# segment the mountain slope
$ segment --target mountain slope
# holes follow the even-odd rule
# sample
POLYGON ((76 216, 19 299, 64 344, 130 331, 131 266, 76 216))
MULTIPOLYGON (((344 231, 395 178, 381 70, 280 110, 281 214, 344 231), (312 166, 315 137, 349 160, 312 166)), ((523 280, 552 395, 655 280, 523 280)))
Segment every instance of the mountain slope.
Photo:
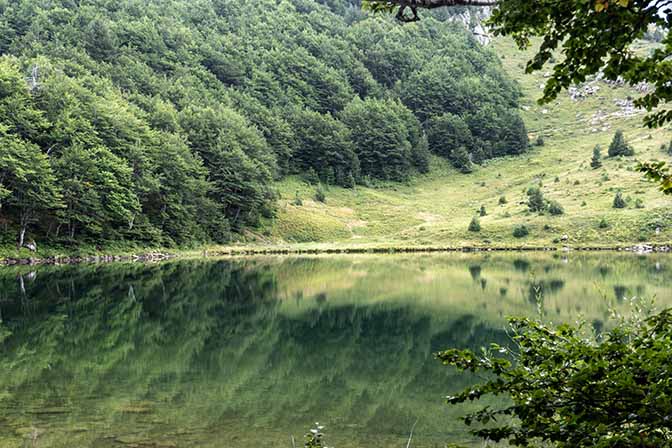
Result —
POLYGON ((517 108, 520 93, 493 53, 482 48, 463 28, 430 19, 412 27, 401 27, 389 17, 367 18, 345 1, 328 1, 329 7, 312 0, 200 0, 120 1, 92 0, 82 4, 64 0, 41 3, 22 1, 0 2, 0 177, 0 245, 10 246, 34 240, 43 245, 77 247, 83 244, 187 245, 202 242, 226 242, 275 214, 274 180, 301 172, 326 184, 352 187, 377 180, 403 182, 428 168, 428 150, 441 155, 463 170, 494 157, 525 152, 528 138, 517 108), (451 144, 442 143, 451 133, 456 135, 451 144))
POLYGON ((534 147, 527 155, 491 160, 471 174, 462 174, 435 158, 432 174, 415 178, 406 185, 382 185, 350 191, 333 188, 326 193, 326 204, 311 200, 315 188, 297 179, 281 182, 283 198, 279 216, 259 238, 265 240, 332 242, 341 246, 364 245, 457 245, 480 244, 507 245, 558 245, 566 234, 570 245, 605 245, 633 244, 641 241, 668 242, 672 240, 670 199, 664 196, 632 169, 636 160, 669 159, 666 149, 672 136, 669 129, 647 129, 642 126, 643 113, 631 109, 629 98, 639 94, 638 90, 624 86, 613 86, 594 80, 576 92, 562 94, 553 104, 542 106, 536 104, 544 79, 544 73, 523 75, 524 63, 532 52, 519 52, 509 40, 497 38, 492 45, 507 71, 522 87, 521 111, 533 142, 541 135, 545 145, 534 147), (558 201, 565 210, 563 216, 528 212, 526 191, 533 186, 539 186, 547 199, 558 201), (624 130, 626 138, 636 151, 635 157, 607 158, 607 149, 616 129, 624 130), (488 215, 480 218, 481 231, 477 233, 467 231, 470 222, 483 205, 488 215), (603 152, 602 167, 594 170, 590 165, 593 148, 599 144, 603 152), (629 202, 625 210, 612 207, 617 190, 629 202), (513 229, 521 224, 528 227, 529 235, 523 238, 513 237, 513 229), (304 200, 301 208, 291 204, 297 193, 304 200), (507 204, 499 204, 501 196, 506 198, 507 204))

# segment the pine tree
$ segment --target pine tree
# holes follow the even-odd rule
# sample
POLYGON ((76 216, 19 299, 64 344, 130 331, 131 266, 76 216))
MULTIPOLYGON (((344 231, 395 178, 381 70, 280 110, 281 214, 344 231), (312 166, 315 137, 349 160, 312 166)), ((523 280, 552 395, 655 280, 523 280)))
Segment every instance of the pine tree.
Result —
POLYGON ((528 207, 530 211, 535 212, 542 212, 546 210, 547 205, 542 191, 537 187, 532 187, 527 190, 528 200, 528 207))
POLYGON ((591 161, 591 167, 594 169, 600 168, 602 166, 601 157, 601 147, 598 145, 596 145, 593 150, 593 155, 591 161))
POLYGON ((477 216, 474 216, 471 221, 467 229, 471 232, 480 232, 481 229, 480 222, 477 216))
POLYGON ((634 155, 634 149, 626 142, 622 130, 617 130, 615 134, 609 147, 608 152, 609 157, 624 156, 630 156, 634 155))
POLYGON ((485 206, 482 205, 480 208, 479 215, 482 217, 486 216, 487 214, 485 207, 485 206))

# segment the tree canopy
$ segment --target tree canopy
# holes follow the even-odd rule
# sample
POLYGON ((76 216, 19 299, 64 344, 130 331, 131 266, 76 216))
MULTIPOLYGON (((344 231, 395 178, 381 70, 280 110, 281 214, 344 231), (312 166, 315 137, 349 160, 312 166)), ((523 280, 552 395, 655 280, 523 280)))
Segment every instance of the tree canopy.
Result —
MULTIPOLYGON (((77 5, 68 0, 58 0, 44 5, 24 0, 0 3, 0 169, 0 221, 13 232, 4 232, 0 243, 23 242, 23 234, 64 244, 123 240, 145 244, 169 245, 208 241, 222 242, 274 215, 276 197, 273 182, 285 176, 313 171, 325 182, 350 187, 367 179, 402 181, 430 169, 426 129, 433 116, 449 113, 461 118, 475 138, 464 150, 477 162, 500 155, 521 153, 527 146, 526 132, 517 114, 519 89, 503 72, 495 53, 478 45, 473 37, 458 26, 432 19, 412 27, 399 27, 389 18, 365 17, 346 0, 247 0, 236 2, 213 0, 169 0, 147 4, 133 0, 77 5), (441 88, 443 75, 451 77, 450 91, 441 88), (431 108, 418 106, 423 98, 432 98, 431 108), (489 123, 487 136, 477 131, 484 121, 489 123)), ((434 146, 435 155, 444 156, 455 148, 434 146)))

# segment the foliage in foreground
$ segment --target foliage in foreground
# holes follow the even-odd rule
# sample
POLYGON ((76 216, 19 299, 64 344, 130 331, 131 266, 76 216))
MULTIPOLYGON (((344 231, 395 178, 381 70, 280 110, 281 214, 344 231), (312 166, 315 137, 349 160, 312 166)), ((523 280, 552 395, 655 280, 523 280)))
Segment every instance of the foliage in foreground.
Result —
POLYGON ((484 439, 516 446, 553 446, 561 448, 600 447, 667 447, 672 443, 672 335, 672 308, 653 316, 619 320, 618 324, 606 333, 587 336, 582 325, 576 326, 565 324, 554 326, 525 318, 509 319, 515 345, 513 350, 496 345, 480 354, 467 350, 452 349, 436 354, 440 360, 463 371, 489 373, 489 379, 447 399, 451 405, 476 400, 488 395, 507 395, 511 397, 511 405, 496 409, 486 406, 462 418, 468 426, 479 426, 471 433, 484 439))

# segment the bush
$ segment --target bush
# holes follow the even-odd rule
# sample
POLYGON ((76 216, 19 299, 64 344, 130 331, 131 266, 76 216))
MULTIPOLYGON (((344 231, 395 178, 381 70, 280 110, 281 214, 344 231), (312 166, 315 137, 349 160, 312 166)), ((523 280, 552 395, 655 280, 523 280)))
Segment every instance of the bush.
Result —
POLYGON ((528 207, 530 211, 535 212, 543 212, 546 208, 546 203, 544 198, 543 193, 538 187, 532 187, 527 190, 528 202, 528 207))
POLYGON ((567 448, 667 447, 672 429, 672 420, 669 416, 672 405, 672 385, 668 372, 672 371, 672 358, 668 355, 672 342, 672 310, 667 309, 656 315, 643 317, 641 312, 636 313, 634 318, 618 320, 606 334, 596 328, 592 336, 588 334, 586 327, 563 324, 556 326, 525 318, 509 318, 514 347, 503 347, 493 344, 490 350, 479 352, 457 349, 446 350, 436 355, 444 365, 453 366, 463 371, 478 372, 483 383, 469 386, 466 390, 448 398, 448 403, 453 405, 491 397, 510 397, 494 408, 488 398, 489 405, 472 412, 462 419, 469 425, 479 425, 470 433, 485 440, 512 446, 548 446, 567 448))
POLYGON ((524 225, 518 225, 520 226, 515 226, 513 230, 513 236, 517 238, 521 238, 525 237, 529 235, 529 231, 527 227, 524 225))
POLYGON ((471 221, 467 229, 471 232, 480 232, 481 230, 480 222, 477 216, 474 216, 471 221))
POLYGON ((295 194, 295 196, 292 202, 293 205, 298 206, 302 206, 303 204, 303 203, 298 191, 296 191, 295 194))
POLYGON ((601 229, 605 229, 609 227, 609 225, 605 218, 602 218, 598 225, 599 228, 601 229))
POLYGON ((551 215, 560 215, 564 214, 564 209, 560 203, 556 201, 551 201, 550 200, 548 209, 551 215))
POLYGON ((479 215, 482 217, 486 216, 487 214, 485 207, 485 206, 482 205, 480 208, 479 215))
POLYGON ((626 202, 622 196, 622 195, 621 191, 617 191, 617 192, 614 198, 613 204, 613 208, 622 209, 626 207, 626 202))
POLYGON ((635 201, 635 205, 634 203, 635 208, 640 209, 646 208, 645 207, 643 201, 641 198, 637 198, 635 201))
POLYGON ((500 196, 499 201, 499 205, 503 205, 507 204, 507 200, 505 196, 500 196))
POLYGON ((537 137, 536 142, 536 146, 540 147, 543 146, 544 146, 545 142, 543 136, 542 137, 541 135, 537 137))
POLYGON ((321 184, 318 184, 314 197, 316 201, 323 203, 327 202, 326 201, 326 196, 321 184))

